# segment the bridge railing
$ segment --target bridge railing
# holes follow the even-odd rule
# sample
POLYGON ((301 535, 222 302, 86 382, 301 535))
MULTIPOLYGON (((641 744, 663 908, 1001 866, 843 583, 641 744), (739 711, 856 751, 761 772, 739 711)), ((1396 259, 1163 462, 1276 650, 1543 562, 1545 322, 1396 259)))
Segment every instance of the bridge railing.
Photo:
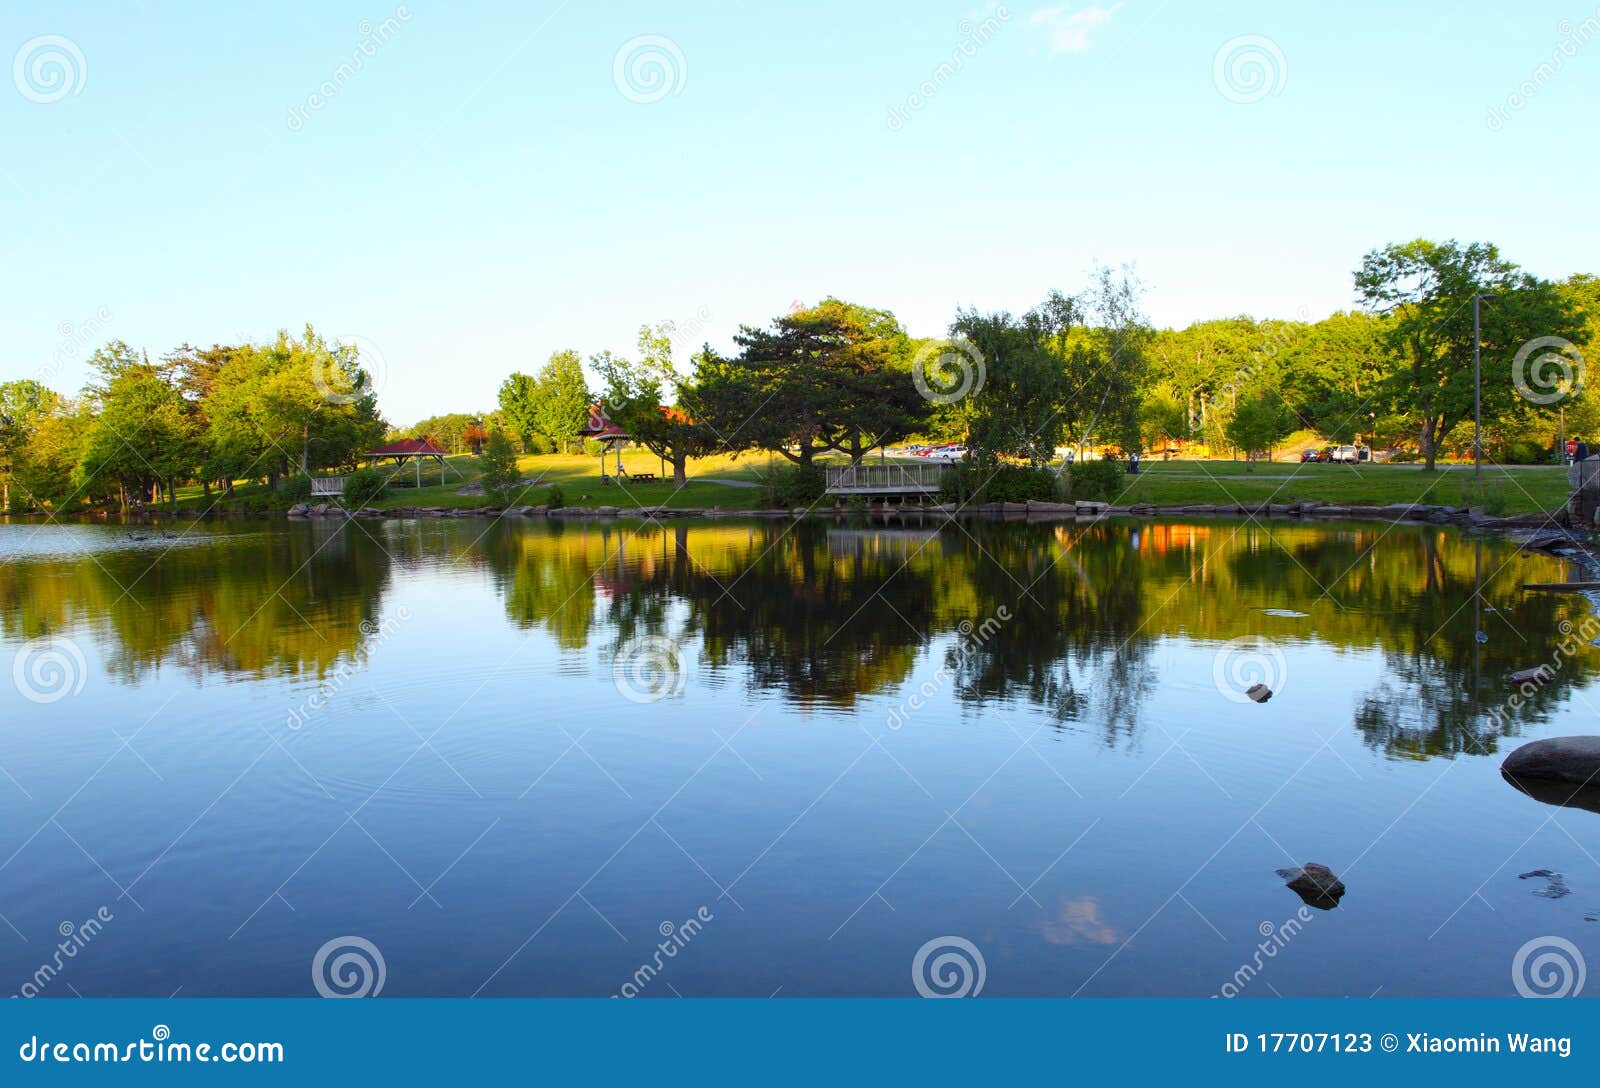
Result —
POLYGON ((938 491, 949 465, 931 464, 863 464, 825 468, 828 493, 930 493, 938 491))
POLYGON ((342 496, 345 480, 345 476, 335 476, 331 477, 311 477, 311 495, 315 497, 320 496, 342 496))

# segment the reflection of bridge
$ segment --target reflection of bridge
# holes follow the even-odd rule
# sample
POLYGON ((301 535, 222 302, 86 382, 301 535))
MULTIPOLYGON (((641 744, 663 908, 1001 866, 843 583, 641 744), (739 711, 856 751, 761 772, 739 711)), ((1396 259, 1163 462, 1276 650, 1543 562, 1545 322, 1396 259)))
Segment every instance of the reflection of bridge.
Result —
POLYGON ((879 463, 826 468, 826 493, 831 495, 890 496, 925 496, 938 494, 948 466, 940 464, 897 464, 879 463))

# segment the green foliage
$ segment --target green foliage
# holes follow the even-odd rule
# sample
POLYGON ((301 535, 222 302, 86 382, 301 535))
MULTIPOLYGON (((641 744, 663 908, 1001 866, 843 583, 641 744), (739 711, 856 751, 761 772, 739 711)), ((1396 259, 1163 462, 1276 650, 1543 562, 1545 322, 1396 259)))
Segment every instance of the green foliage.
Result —
POLYGON ((515 453, 510 442, 502 432, 496 431, 490 435, 483 451, 478 457, 480 481, 486 495, 490 496, 502 507, 508 505, 513 490, 520 480, 515 453))
POLYGON ((984 464, 963 463, 955 466, 945 473, 940 492, 941 501, 965 505, 994 502, 1058 501, 1062 498, 1060 480, 1055 472, 1044 468, 1006 463, 990 463, 984 464))
POLYGON ((586 384, 578 351, 567 349, 553 353, 534 381, 525 409, 532 433, 544 434, 562 448, 574 439, 586 425, 592 400, 586 384))
POLYGON ((385 475, 377 469, 369 468, 361 468, 348 475, 345 480, 342 497, 344 506, 351 508, 365 507, 385 497, 387 481, 385 475))
POLYGON ((564 491, 559 485, 552 485, 547 491, 544 497, 544 504, 550 509, 556 509, 563 508, 566 503, 564 491))
POLYGON ((675 487, 685 486, 687 459, 712 453, 717 443, 714 432, 691 416, 689 409, 694 392, 692 383, 677 373, 672 360, 671 334, 674 326, 667 322, 654 327, 642 326, 637 340, 642 359, 635 363, 605 351, 593 357, 592 364, 606 384, 603 396, 607 417, 647 449, 672 465, 675 487), (667 404, 668 396, 677 403, 667 404))
POLYGON ((1252 462, 1256 453, 1271 450, 1295 429, 1297 422, 1279 393, 1273 389, 1241 397, 1231 420, 1226 424, 1225 433, 1229 441, 1235 448, 1245 452, 1252 462))
POLYGON ((810 507, 822 501, 826 490, 826 473, 821 467, 813 464, 776 465, 761 475, 764 497, 764 505, 771 509, 793 509, 799 507, 810 507))
POLYGON ((535 433, 531 435, 524 441, 523 446, 525 452, 531 455, 546 455, 556 453, 555 443, 547 436, 535 433))
POLYGON ((825 450, 837 450, 857 459, 870 451, 901 440, 920 429, 932 414, 932 404, 918 392, 911 373, 911 342, 892 313, 829 298, 818 305, 779 316, 766 328, 742 326, 734 341, 742 348, 738 356, 726 360, 705 349, 698 358, 695 375, 696 391, 689 411, 728 450, 758 448, 775 452, 796 463, 808 463, 825 450))
POLYGON ((1522 271, 1489 243, 1434 242, 1421 239, 1368 252, 1354 280, 1367 308, 1386 317, 1384 344, 1395 367, 1382 388, 1388 399, 1418 424, 1420 449, 1430 470, 1445 439, 1458 424, 1471 418, 1474 407, 1474 296, 1484 292, 1496 295, 1482 304, 1482 409, 1486 419, 1529 411, 1513 379, 1513 361, 1520 347, 1536 338, 1553 336, 1581 342, 1587 327, 1568 296, 1554 285, 1522 271))
POLYGON ((285 507, 311 501, 312 485, 310 477, 297 475, 284 478, 280 481, 275 497, 278 504, 285 507))
POLYGON ((1123 491, 1125 474, 1120 461, 1105 459, 1076 461, 1069 467, 1069 493, 1074 500, 1101 501, 1111 501, 1123 491))
POLYGON ((1543 464, 1549 462, 1552 457, 1551 452, 1539 442, 1529 439, 1513 439, 1504 444, 1499 459, 1502 463, 1521 465, 1543 464))
POLYGON ((538 432, 535 405, 538 399, 537 379, 522 372, 513 372, 503 382, 498 393, 498 404, 506 426, 510 428, 527 449, 538 432))

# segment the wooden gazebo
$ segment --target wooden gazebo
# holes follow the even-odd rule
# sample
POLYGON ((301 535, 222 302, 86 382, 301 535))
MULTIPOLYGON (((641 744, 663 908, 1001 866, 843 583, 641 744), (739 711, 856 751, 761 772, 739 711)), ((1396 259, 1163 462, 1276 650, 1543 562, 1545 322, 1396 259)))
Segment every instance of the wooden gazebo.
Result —
POLYGON ((448 453, 427 439, 403 439, 379 447, 364 454, 362 458, 375 467, 382 462, 391 461, 398 468, 402 467, 409 461, 416 465, 417 488, 421 488, 423 463, 431 459, 438 464, 440 485, 445 482, 445 460, 448 453))

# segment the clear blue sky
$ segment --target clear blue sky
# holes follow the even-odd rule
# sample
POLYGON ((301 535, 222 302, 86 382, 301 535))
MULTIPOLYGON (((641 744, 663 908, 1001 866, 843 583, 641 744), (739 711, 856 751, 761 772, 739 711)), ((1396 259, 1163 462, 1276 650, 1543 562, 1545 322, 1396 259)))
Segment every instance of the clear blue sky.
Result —
MULTIPOLYGON (((561 347, 631 351, 637 325, 670 318, 723 346, 736 328, 830 294, 892 309, 915 335, 941 333, 958 305, 1023 310, 1053 288, 1076 291, 1095 262, 1136 264, 1159 325, 1237 313, 1316 317, 1351 304, 1350 274, 1367 248, 1415 236, 1489 239, 1541 276, 1600 270, 1594 105, 1600 98, 1600 21, 1594 2, 1121 3, 1013 5, 971 57, 895 130, 887 119, 994 10, 969 2, 434 3, 369 0, 255 5, 8 2, 0 14, 0 61, 43 34, 69 38, 84 60, 66 97, 39 103, 0 76, 0 377, 35 374, 69 348, 51 383, 73 391, 85 376, 65 322, 160 353, 179 343, 262 339, 309 321, 329 336, 360 337, 384 356, 384 414, 401 424, 436 411, 490 408, 500 377, 561 347), (1266 98, 1237 103, 1217 89, 1217 50, 1242 34, 1268 37, 1284 61, 1266 98), (613 79, 618 48, 641 34, 669 38, 683 60, 660 102, 630 102, 613 79), (365 26, 388 19, 398 28, 318 110, 306 100, 357 52, 365 26), (1567 39, 1573 54, 1494 130, 1486 119, 1567 39)), ((52 92, 22 72, 32 98, 52 92)))

